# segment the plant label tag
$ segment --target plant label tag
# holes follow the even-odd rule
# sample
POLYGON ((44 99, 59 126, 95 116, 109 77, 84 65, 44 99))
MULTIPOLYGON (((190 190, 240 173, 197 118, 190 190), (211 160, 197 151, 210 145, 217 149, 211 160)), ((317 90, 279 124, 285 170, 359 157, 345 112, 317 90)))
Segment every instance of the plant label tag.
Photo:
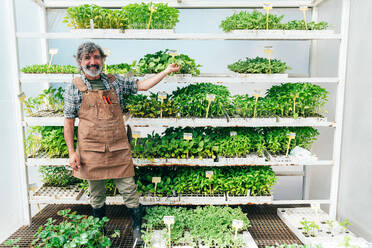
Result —
POLYGON ((175 219, 174 216, 164 216, 163 218, 164 224, 169 225, 173 224, 175 223, 175 219))
POLYGON ((237 131, 230 131, 230 136, 236 136, 237 135, 237 131))
POLYGON ((175 56, 178 56, 178 54, 177 50, 169 50, 169 52, 168 52, 171 57, 172 55, 173 59, 175 56))
POLYGON ((192 133, 184 133, 184 139, 187 140, 192 140, 192 133))
POLYGON ((296 135, 296 133, 290 133, 288 136, 289 139, 295 139, 296 135))
POLYGON ((234 219, 232 222, 232 226, 237 229, 241 229, 243 226, 243 221, 242 220, 238 220, 234 219))
POLYGON ((31 184, 28 185, 28 190, 31 191, 35 192, 37 189, 37 184, 35 183, 31 184))
POLYGON ((206 177, 209 179, 213 177, 214 172, 212 171, 206 171, 205 174, 206 172, 206 177))
POLYGON ((92 19, 90 19, 90 29, 94 29, 94 20, 92 19))
POLYGON ((265 46, 264 48, 264 52, 269 55, 273 52, 273 50, 272 46, 265 46))
POLYGON ((247 197, 249 197, 251 192, 249 188, 247 191, 247 197))
POLYGON ((23 92, 21 92, 21 93, 17 95, 18 99, 22 102, 24 102, 26 97, 25 93, 23 92))
POLYGON ((302 5, 298 8, 302 11, 307 11, 308 10, 308 6, 304 5, 302 5))
POLYGON ((311 203, 311 208, 317 212, 320 210, 320 203, 311 203))
POLYGON ((272 9, 272 3, 271 2, 267 2, 263 4, 263 6, 264 10, 268 11, 272 9))
POLYGON ((163 91, 158 93, 158 98, 159 100, 163 100, 167 98, 167 96, 166 92, 163 91))
POLYGON ((133 131, 132 136, 133 138, 137 139, 141 137, 141 132, 139 131, 133 131))
POLYGON ((54 49, 49 49, 49 54, 54 55, 56 55, 58 53, 58 49, 56 48, 52 48, 54 49))
POLYGON ((207 94, 206 96, 206 100, 211 101, 215 101, 216 94, 215 96, 215 94, 207 94))
POLYGON ((254 93, 253 95, 256 99, 260 97, 262 97, 262 95, 258 93, 254 93))
POLYGON ((157 183, 161 182, 161 177, 152 177, 152 183, 157 183))
POLYGON ((110 56, 111 54, 111 50, 107 48, 102 49, 104 50, 104 54, 107 56, 110 56))

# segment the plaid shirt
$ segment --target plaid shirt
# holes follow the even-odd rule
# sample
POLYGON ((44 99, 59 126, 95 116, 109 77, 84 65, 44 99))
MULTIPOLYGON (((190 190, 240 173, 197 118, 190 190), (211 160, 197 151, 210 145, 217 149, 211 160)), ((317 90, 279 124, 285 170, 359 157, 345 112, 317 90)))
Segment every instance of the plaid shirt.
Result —
MULTIPOLYGON (((64 114, 65 118, 69 118, 69 119, 78 117, 78 112, 80 108, 82 100, 82 94, 72 82, 68 87, 67 85, 64 95, 64 114)), ((119 100, 122 111, 124 108, 124 104, 123 95, 136 94, 138 89, 137 82, 138 80, 134 78, 125 78, 122 76, 115 74, 115 80, 112 84, 113 88, 114 88, 119 100)), ((108 79, 105 74, 101 73, 101 78, 107 90, 111 90, 108 79)), ((91 85, 83 74, 81 77, 83 81, 87 86, 88 90, 92 90, 91 85)))

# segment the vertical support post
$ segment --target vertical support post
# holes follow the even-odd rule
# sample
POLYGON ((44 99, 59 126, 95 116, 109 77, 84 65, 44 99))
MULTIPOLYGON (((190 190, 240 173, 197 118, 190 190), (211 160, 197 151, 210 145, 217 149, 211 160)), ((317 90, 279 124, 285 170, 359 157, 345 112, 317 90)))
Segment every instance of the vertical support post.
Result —
POLYGON ((337 208, 338 194, 339 184, 340 162, 342 143, 343 112, 344 108, 344 99, 345 89, 346 73, 347 59, 348 37, 349 26, 350 12, 350 0, 342 0, 341 27, 341 38, 339 50, 339 55, 338 72, 339 82, 337 86, 337 90, 336 109, 335 119, 337 124, 335 130, 335 135, 333 149, 333 159, 335 163, 332 169, 331 185, 330 196, 331 203, 329 212, 330 218, 335 219, 337 214, 337 208))
POLYGON ((310 182, 309 167, 305 165, 302 165, 304 174, 303 178, 303 182, 302 199, 305 200, 309 200, 310 193, 309 188, 310 190, 310 182))
MULTIPOLYGON (((308 75, 309 77, 314 76, 317 74, 316 71, 316 62, 317 54, 318 40, 311 40, 309 56, 309 64, 308 75)), ((319 21, 318 20, 318 7, 314 6, 312 9, 312 16, 311 20, 315 22, 319 21)))
POLYGON ((18 40, 16 36, 16 25, 15 4, 15 0, 10 0, 12 1, 7 1, 10 12, 9 11, 11 25, 10 28, 11 31, 10 36, 11 41, 9 45, 13 55, 10 58, 12 81, 10 82, 12 85, 14 102, 16 107, 16 111, 15 113, 16 117, 17 143, 18 147, 17 152, 17 156, 15 160, 18 166, 19 172, 19 177, 21 189, 21 199, 23 210, 23 222, 26 226, 31 224, 31 211, 29 202, 28 187, 28 172, 25 163, 24 139, 25 137, 24 129, 22 124, 23 122, 23 117, 22 104, 19 100, 17 96, 21 91, 21 86, 19 78, 19 69, 18 46, 18 40))
MULTIPOLYGON (((45 38, 41 38, 40 40, 41 54, 42 64, 47 64, 49 59, 49 49, 48 40, 45 38)), ((43 33, 47 33, 47 11, 44 5, 43 5, 39 7, 40 11, 40 32, 43 33)), ((48 89, 51 83, 47 82, 43 84, 43 88, 46 89, 48 89)))

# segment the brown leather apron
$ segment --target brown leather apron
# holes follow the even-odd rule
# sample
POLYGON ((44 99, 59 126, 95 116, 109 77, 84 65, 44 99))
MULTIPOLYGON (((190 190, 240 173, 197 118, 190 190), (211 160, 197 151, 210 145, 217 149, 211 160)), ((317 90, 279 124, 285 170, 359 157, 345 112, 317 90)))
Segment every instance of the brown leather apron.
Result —
POLYGON ((81 166, 77 171, 73 171, 73 175, 78 178, 93 180, 130 177, 134 176, 134 170, 130 146, 128 140, 119 100, 111 83, 116 79, 111 75, 107 75, 111 90, 89 90, 83 82, 81 78, 76 78, 72 81, 78 89, 82 92, 82 101, 80 109, 78 113, 79 118, 78 133, 78 140, 77 153, 79 154, 81 166))

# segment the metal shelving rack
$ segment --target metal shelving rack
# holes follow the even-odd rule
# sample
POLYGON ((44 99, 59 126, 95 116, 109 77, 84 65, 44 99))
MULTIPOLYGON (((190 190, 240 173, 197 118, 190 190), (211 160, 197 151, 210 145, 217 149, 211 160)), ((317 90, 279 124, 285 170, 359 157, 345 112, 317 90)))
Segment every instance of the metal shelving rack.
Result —
MULTIPOLYGON (((324 200, 310 199, 296 200, 281 200, 269 202, 273 204, 307 204, 314 203, 330 205, 330 218, 336 218, 341 146, 345 83, 350 4, 350 0, 342 0, 341 29, 340 34, 311 31, 299 34, 291 34, 263 32, 245 35, 237 34, 224 34, 180 33, 163 35, 147 34, 98 34, 64 33, 47 33, 47 9, 63 9, 88 3, 110 8, 120 8, 125 5, 137 1, 131 0, 92 0, 88 1, 82 0, 31 0, 39 5, 40 15, 42 20, 40 24, 40 33, 16 32, 16 25, 14 0, 11 0, 11 10, 13 22, 12 33, 14 40, 13 50, 16 63, 11 66, 17 68, 15 77, 18 83, 15 87, 14 92, 21 93, 21 83, 44 82, 70 82, 74 75, 58 75, 46 74, 37 76, 21 74, 19 69, 17 39, 39 39, 41 44, 42 56, 43 63, 47 63, 48 51, 48 39, 82 39, 86 38, 107 39, 165 40, 310 40, 312 51, 310 58, 315 55, 313 50, 317 40, 337 40, 339 44, 338 77, 319 77, 278 79, 245 79, 232 77, 228 75, 210 74, 191 78, 191 82, 208 81, 218 83, 222 81, 228 83, 246 82, 250 83, 269 82, 307 82, 336 84, 337 92, 335 121, 319 120, 302 124, 298 121, 297 125, 308 126, 327 126, 335 129, 332 160, 325 160, 312 163, 300 162, 295 163, 299 167, 311 165, 317 165, 332 166, 330 198, 324 200)), ((261 8, 266 0, 254 0, 250 1, 236 0, 227 1, 215 0, 164 0, 162 1, 152 1, 167 3, 171 7, 188 9, 193 8, 261 8)), ((25 203, 24 214, 30 218, 25 219, 25 224, 31 224, 30 203, 43 203, 30 198, 28 192, 28 166, 36 166, 45 165, 62 166, 67 164, 67 159, 27 159, 24 152, 24 148, 22 145, 19 149, 19 156, 25 158, 19 163, 20 169, 25 172, 21 175, 23 189, 22 194, 25 203)), ((19 143, 23 145, 25 136, 24 131, 25 126, 40 125, 52 125, 59 126, 63 125, 62 118, 56 117, 24 117, 21 103, 15 95, 19 104, 16 114, 18 119, 17 126, 19 132, 18 139, 19 143)), ((303 0, 283 1, 277 0, 272 3, 274 8, 297 8, 302 5, 306 5, 312 9, 312 20, 317 21, 319 5, 326 0, 303 0)), ((277 175, 304 175, 303 171, 295 172, 284 172, 280 166, 277 175)), ((268 122, 267 126, 285 126, 287 122, 278 123, 277 121, 268 122)), ((242 126, 258 126, 262 125, 251 120, 247 122, 242 126)), ((152 122, 147 120, 146 125, 151 128, 162 124, 152 122)), ((133 118, 132 123, 140 125, 144 120, 133 118)), ((78 204, 86 204, 85 200, 68 200, 78 204)), ((60 200, 55 200, 47 203, 60 203, 66 201, 60 200)), ((266 162, 259 165, 273 165, 273 163, 266 162)), ((275 165, 293 165, 289 163, 279 163, 275 165)), ((174 126, 180 125, 176 123, 174 126)))

